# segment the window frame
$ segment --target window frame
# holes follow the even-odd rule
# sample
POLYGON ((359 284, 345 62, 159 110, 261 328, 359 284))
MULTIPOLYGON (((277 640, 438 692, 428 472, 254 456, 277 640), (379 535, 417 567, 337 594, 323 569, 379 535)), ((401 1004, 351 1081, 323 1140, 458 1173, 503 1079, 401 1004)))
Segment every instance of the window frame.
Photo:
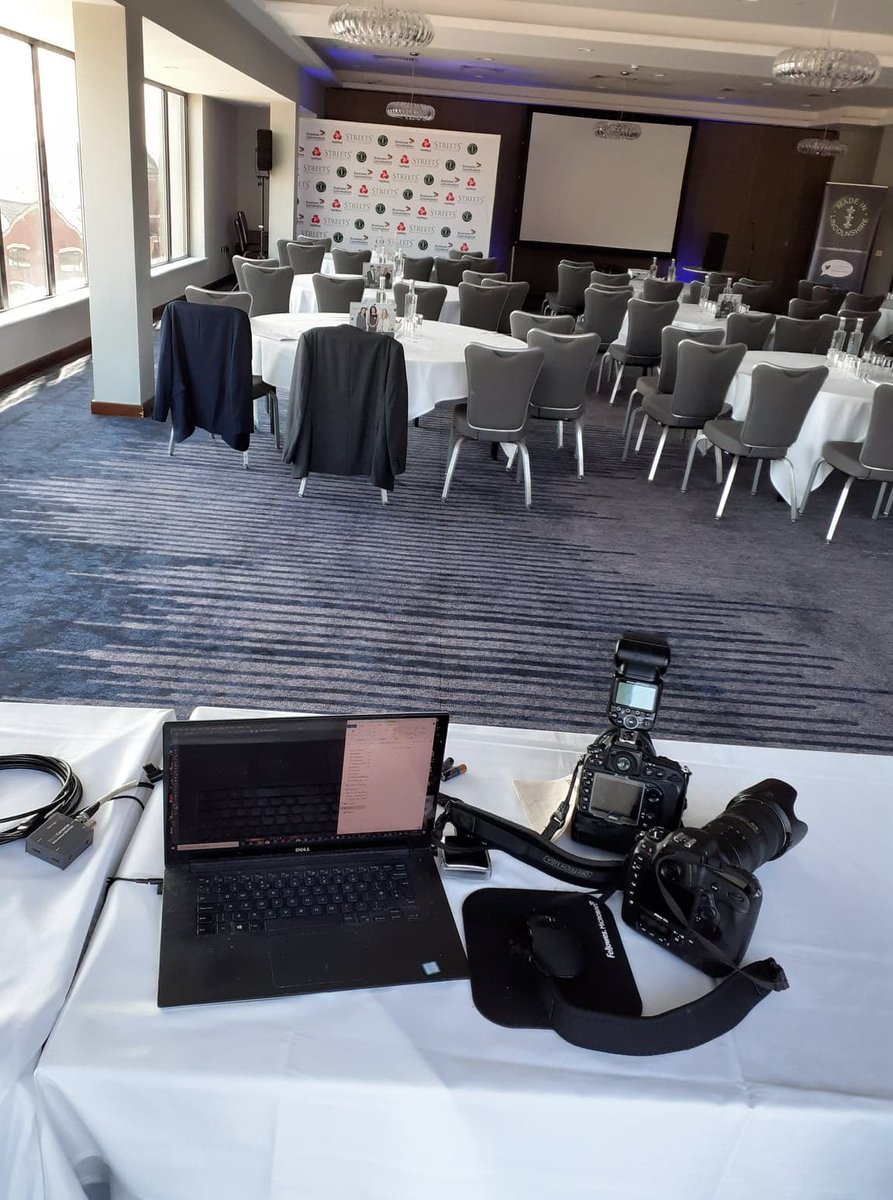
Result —
POLYGON ((167 233, 167 257, 152 262, 150 249, 150 270, 154 272, 173 263, 185 261, 190 255, 190 202, 188 111, 188 93, 161 83, 149 78, 144 78, 144 84, 158 89, 162 94, 162 137, 166 227, 167 233), (174 257, 171 252, 173 242, 171 218, 170 146, 168 93, 181 97, 183 104, 183 168, 184 172, 183 193, 185 198, 184 227, 184 253, 174 257))
MULTIPOLYGON (((35 123, 37 154, 38 203, 40 211, 40 226, 48 293, 22 305, 10 306, 6 258, 7 245, 0 229, 0 314, 15 311, 27 310, 28 304, 43 302, 58 296, 52 236, 52 220, 44 130, 38 54, 40 49, 74 60, 76 54, 58 46, 0 27, 0 37, 8 37, 29 46, 35 111, 35 123)), ((83 247, 85 267, 83 288, 73 289, 65 295, 88 290, 89 282, 86 263, 86 246, 83 247)), ((78 173, 81 198, 83 204, 83 182, 78 153, 79 165, 78 173)))

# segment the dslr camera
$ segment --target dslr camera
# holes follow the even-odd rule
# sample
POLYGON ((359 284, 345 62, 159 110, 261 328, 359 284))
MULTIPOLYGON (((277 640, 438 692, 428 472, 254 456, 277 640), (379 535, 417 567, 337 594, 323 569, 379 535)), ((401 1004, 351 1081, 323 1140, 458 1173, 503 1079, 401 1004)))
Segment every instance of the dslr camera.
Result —
POLYGON ((615 646, 614 677, 607 712, 612 727, 600 735, 589 747, 580 765, 581 777, 578 800, 572 816, 570 836, 581 843, 623 853, 631 850, 642 832, 656 826, 671 830, 679 825, 684 808, 689 771, 678 762, 656 754, 648 731, 655 725, 660 700, 663 677, 671 658, 668 642, 658 635, 624 632, 615 646))
POLYGON ((753 872, 765 862, 779 857, 802 840, 808 827, 794 815, 795 789, 778 779, 767 779, 741 792, 731 800, 723 813, 700 828, 654 828, 641 835, 627 861, 621 914, 627 924, 710 976, 723 976, 734 970, 746 951, 760 911, 762 892, 753 872))

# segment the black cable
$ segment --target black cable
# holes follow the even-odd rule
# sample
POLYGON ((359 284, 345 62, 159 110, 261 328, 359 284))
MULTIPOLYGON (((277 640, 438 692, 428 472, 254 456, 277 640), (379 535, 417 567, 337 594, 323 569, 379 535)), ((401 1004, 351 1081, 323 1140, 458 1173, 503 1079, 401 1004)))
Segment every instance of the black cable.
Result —
POLYGON ((83 786, 69 764, 60 759, 49 756, 30 754, 0 756, 0 770, 29 770, 41 772, 55 777, 62 786, 54 798, 48 803, 9 817, 0 818, 0 846, 27 837, 53 814, 57 812, 74 816, 83 797, 83 786))

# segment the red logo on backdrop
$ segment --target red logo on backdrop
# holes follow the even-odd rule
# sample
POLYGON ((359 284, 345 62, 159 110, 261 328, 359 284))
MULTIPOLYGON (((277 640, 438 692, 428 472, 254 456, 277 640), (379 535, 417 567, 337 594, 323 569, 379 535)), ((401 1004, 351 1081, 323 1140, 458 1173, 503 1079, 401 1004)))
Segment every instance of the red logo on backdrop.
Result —
POLYGON ((430 139, 426 137, 421 144, 422 148, 426 149, 430 149, 432 145, 430 139))
POLYGON ((445 198, 445 201, 451 203, 455 202, 455 196, 453 192, 448 192, 445 198))
POLYGON ((322 153, 320 147, 317 146, 313 148, 312 157, 317 158, 321 157, 322 153))
POLYGON ((476 181, 474 177, 469 177, 466 186, 469 188, 476 188, 476 181))
POLYGON ((409 165, 410 160, 407 154, 403 154, 400 159, 400 163, 403 165, 409 165))
POLYGON ((312 224, 316 225, 320 224, 320 218, 318 214, 314 214, 311 220, 312 224))
POLYGON ((418 210, 418 214, 420 217, 424 217, 428 216, 426 206, 421 206, 418 210))
POLYGON ((342 141, 342 134, 339 130, 335 130, 333 134, 333 141, 342 141))
POLYGON ((359 195, 368 195, 368 188, 364 183, 359 190, 359 195))
POLYGON ((337 198, 332 201, 332 209, 341 209, 341 202, 337 198))
POLYGON ((385 169, 380 172, 380 180, 385 181, 389 180, 390 176, 388 171, 385 169))
POLYGON ((468 243, 462 243, 460 247, 460 251, 462 252, 466 252, 470 249, 468 243))
POLYGON ((397 231, 402 233, 406 231, 405 223, 401 221, 396 227, 397 231))

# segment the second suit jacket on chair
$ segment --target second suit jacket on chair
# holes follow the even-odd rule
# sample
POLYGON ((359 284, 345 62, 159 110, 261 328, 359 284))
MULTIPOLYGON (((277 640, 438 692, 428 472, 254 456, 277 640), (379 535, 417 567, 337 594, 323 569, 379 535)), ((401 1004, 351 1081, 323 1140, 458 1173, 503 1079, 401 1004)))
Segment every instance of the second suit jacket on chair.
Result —
POLYGON ((374 486, 392 491, 396 476, 406 469, 408 394, 403 346, 393 338, 366 332, 345 325, 307 330, 299 340, 292 380, 283 456, 301 479, 311 472, 350 476, 366 475, 374 486))

